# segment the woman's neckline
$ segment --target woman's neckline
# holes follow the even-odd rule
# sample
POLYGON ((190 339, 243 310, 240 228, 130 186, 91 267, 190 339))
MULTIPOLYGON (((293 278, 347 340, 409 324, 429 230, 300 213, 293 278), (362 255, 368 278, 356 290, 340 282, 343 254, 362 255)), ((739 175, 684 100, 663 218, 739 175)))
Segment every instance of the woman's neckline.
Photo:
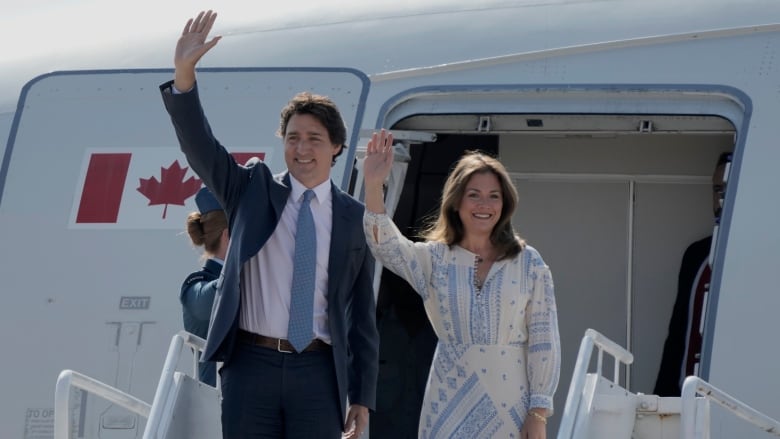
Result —
POLYGON ((477 252, 470 249, 461 244, 457 244, 458 248, 459 247, 468 253, 474 256, 477 263, 482 263, 488 261, 494 261, 497 259, 490 253, 494 253, 494 250, 486 250, 481 252, 477 252))

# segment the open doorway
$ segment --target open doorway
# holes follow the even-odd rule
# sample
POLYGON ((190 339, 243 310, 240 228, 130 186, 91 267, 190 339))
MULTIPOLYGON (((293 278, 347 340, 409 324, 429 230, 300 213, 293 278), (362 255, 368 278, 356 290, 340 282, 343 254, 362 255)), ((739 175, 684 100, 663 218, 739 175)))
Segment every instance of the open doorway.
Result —
MULTIPOLYGON (((551 419, 549 432, 557 431, 579 345, 586 328, 593 328, 632 351, 636 360, 627 375, 627 387, 633 392, 652 393, 675 299, 681 258, 688 245, 712 233, 712 172, 720 153, 733 150, 736 128, 727 120, 714 116, 636 115, 501 114, 447 115, 414 115, 397 122, 391 129, 436 133, 437 142, 410 145, 411 158, 394 219, 407 236, 414 238, 426 216, 437 209, 441 188, 451 165, 467 149, 481 149, 495 154, 506 166, 518 187, 520 202, 513 222, 517 231, 538 250, 552 270, 558 306, 563 358, 560 383, 555 398, 555 416, 551 419)), ((416 437, 418 415, 435 340, 420 300, 403 281, 385 272, 380 285, 378 313, 381 336, 379 401, 376 415, 372 416, 371 437, 416 437)))

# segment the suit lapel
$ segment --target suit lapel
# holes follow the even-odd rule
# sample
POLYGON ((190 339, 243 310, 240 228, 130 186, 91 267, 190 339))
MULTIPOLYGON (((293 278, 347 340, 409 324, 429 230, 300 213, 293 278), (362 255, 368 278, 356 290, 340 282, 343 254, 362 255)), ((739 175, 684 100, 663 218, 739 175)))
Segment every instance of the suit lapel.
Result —
POLYGON ((291 189, 290 176, 288 172, 284 172, 276 175, 275 178, 277 181, 281 182, 285 189, 286 190, 276 190, 270 191, 271 204, 275 212, 277 223, 281 219, 282 213, 285 207, 291 189))
POLYGON ((235 241, 238 246, 239 264, 242 264, 255 255, 268 240, 280 220, 290 192, 290 178, 288 173, 284 172, 273 176, 272 180, 266 181, 264 186, 258 185, 262 189, 242 196, 259 197, 268 196, 267 202, 263 203, 253 200, 246 201, 231 231, 231 248, 235 241))

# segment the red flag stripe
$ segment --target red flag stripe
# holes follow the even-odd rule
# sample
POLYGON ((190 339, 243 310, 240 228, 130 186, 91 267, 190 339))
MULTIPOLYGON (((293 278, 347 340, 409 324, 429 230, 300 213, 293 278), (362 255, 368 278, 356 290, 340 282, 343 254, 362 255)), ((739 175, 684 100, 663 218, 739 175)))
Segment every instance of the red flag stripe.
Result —
POLYGON ((76 223, 113 223, 117 221, 121 199, 131 158, 131 153, 100 153, 91 155, 83 187, 76 223))

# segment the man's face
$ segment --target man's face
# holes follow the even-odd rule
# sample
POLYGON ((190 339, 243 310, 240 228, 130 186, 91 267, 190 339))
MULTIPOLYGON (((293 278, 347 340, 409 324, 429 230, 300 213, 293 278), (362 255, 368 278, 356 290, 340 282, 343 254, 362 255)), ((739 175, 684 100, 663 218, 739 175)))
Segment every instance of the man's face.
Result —
POLYGON ((713 198, 713 214, 716 219, 720 218, 722 210, 721 200, 724 196, 725 188, 724 177, 725 173, 726 163, 717 166, 712 178, 713 198))
POLYGON ((286 165, 291 175, 308 188, 312 188, 329 179, 333 156, 337 154, 342 146, 332 144, 326 128, 314 116, 307 114, 295 114, 289 119, 283 139, 286 165))

